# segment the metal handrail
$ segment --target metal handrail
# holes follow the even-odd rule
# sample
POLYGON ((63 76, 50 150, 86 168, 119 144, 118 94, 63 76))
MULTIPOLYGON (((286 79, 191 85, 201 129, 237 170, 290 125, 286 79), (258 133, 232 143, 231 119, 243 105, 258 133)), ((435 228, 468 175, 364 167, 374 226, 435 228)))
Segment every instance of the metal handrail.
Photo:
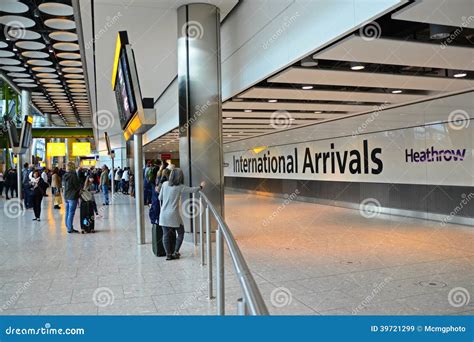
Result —
MULTIPOLYGON (((206 245, 208 273, 208 298, 213 299, 212 247, 211 236, 211 232, 209 212, 211 212, 217 222, 216 238, 217 290, 217 315, 225 315, 225 297, 224 274, 224 242, 225 240, 237 276, 243 293, 243 298, 239 298, 237 301, 238 314, 243 315, 270 315, 259 289, 241 252, 236 242, 230 229, 219 213, 204 193, 199 192, 199 208, 201 265, 204 265, 204 250, 203 209, 203 199, 205 203, 206 239, 206 245)), ((197 242, 195 234, 195 243, 197 242)))

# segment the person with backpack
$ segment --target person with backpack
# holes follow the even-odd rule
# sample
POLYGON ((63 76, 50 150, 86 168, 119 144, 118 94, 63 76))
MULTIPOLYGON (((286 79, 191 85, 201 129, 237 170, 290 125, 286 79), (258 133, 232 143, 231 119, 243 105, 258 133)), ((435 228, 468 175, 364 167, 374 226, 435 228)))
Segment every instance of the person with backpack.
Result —
POLYGON ((189 187, 184 185, 184 176, 182 170, 178 168, 174 168, 171 172, 168 180, 163 183, 159 193, 159 198, 161 209, 159 220, 159 224, 162 228, 163 232, 163 242, 166 252, 166 260, 180 259, 180 255, 179 251, 184 239, 185 232, 179 209, 182 194, 187 194, 199 192, 204 187, 205 183, 202 181, 200 187, 189 187), (174 250, 171 247, 171 240, 170 235, 174 234, 175 237, 177 232, 178 235, 174 250))
POLYGON ((40 176, 40 172, 36 169, 33 173, 33 175, 31 183, 33 195, 33 208, 35 217, 32 221, 40 221, 41 210, 41 206, 42 200, 46 193, 46 191, 49 186, 40 176))

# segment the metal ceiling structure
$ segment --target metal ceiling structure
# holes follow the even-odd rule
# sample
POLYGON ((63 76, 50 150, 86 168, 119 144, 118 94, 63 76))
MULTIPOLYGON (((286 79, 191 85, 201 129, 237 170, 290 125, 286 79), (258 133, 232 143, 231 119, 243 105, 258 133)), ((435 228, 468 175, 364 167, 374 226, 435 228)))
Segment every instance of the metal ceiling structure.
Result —
POLYGON ((76 28, 79 24, 70 0, 57 1, 39 0, 1 0, 0 5, 0 72, 20 89, 26 89, 31 91, 33 104, 44 114, 51 118, 50 124, 57 126, 92 127, 91 111, 88 90, 84 79, 83 58, 81 51, 81 41, 76 28))
MULTIPOLYGON (((427 11, 425 2, 416 1, 401 9, 387 14, 342 38, 333 44, 302 59, 285 69, 280 71, 223 103, 223 124, 224 142, 228 143, 279 131, 337 120, 340 124, 347 118, 363 113, 421 101, 474 88, 474 31, 471 23, 462 23, 456 15, 450 16, 451 7, 444 6, 444 17, 437 11, 427 11), (444 31, 443 35, 435 37, 431 33, 433 28, 444 31), (454 26, 445 26, 447 17, 455 19, 448 21, 454 26), (424 7, 423 11, 417 10, 418 6, 424 7)), ((177 139, 164 145, 161 140, 173 138, 166 135, 147 146, 156 150, 167 149, 170 145, 174 149, 178 148, 177 139)), ((463 6, 466 13, 470 13, 469 0, 456 5, 456 12, 463 6)))

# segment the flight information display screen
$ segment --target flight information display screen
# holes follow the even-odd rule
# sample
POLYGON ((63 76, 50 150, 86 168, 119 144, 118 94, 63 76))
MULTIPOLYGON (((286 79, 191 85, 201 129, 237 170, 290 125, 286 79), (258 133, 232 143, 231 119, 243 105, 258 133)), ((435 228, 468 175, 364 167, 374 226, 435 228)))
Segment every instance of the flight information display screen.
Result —
POLYGON ((5 117, 5 124, 8 131, 8 135, 10 144, 10 147, 19 147, 20 143, 20 140, 17 128, 14 122, 9 118, 5 117))
POLYGON ((26 149, 30 147, 32 143, 33 136, 32 135, 32 121, 33 123, 32 117, 28 116, 24 119, 21 135, 21 147, 22 149, 26 149))
POLYGON ((116 98, 122 129, 124 129, 128 123, 131 117, 136 113, 137 107, 130 75, 130 69, 127 60, 126 52, 122 50, 118 65, 117 71, 117 75, 115 91, 116 98))

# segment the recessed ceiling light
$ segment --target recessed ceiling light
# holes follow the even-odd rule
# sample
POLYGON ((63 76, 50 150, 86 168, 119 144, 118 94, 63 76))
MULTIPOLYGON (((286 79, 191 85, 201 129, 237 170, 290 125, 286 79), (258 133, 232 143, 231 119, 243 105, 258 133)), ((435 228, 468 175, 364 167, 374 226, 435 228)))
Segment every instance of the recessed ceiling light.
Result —
POLYGON ((246 113, 250 113, 253 111, 251 109, 247 109, 243 111, 246 113))
POLYGON ((312 86, 306 85, 308 86, 302 86, 302 89, 305 90, 309 90, 315 88, 312 86))
POLYGON ((393 94, 397 94, 402 93, 402 90, 396 89, 398 90, 393 90, 392 92, 393 94))
POLYGON ((232 120, 234 118, 230 117, 228 117, 224 119, 228 120, 232 120))
POLYGON ((458 72, 454 74, 453 77, 458 78, 462 78, 467 76, 467 73, 463 72, 458 72))
POLYGON ((275 99, 271 99, 267 101, 270 103, 275 103, 279 101, 275 99))
POLYGON ((321 111, 314 111, 314 114, 320 114, 323 112, 321 111))
POLYGON ((356 71, 365 69, 365 66, 361 64, 357 63, 351 63, 351 70, 352 70, 356 71))
POLYGON ((300 64, 304 67, 313 67, 318 65, 318 62, 315 60, 310 56, 308 56, 303 59, 300 64))

